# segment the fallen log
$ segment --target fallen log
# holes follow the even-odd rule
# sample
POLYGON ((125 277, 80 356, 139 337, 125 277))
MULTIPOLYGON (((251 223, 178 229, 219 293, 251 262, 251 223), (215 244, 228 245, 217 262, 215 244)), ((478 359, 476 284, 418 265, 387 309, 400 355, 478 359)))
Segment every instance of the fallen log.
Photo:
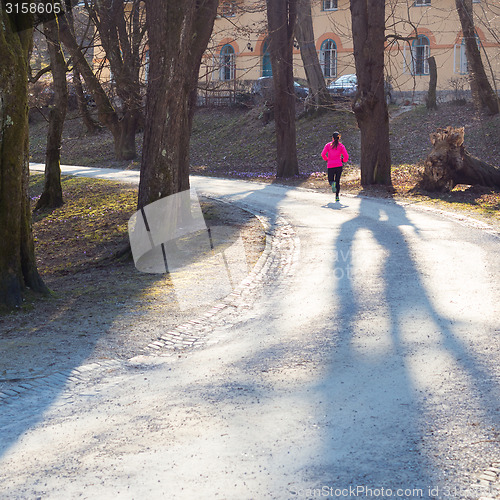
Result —
POLYGON ((448 127, 444 129, 439 129, 430 135, 430 138, 433 148, 425 162, 423 176, 417 187, 430 191, 436 191, 445 192, 450 191, 458 184, 477 185, 500 188, 500 168, 487 163, 476 158, 468 153, 464 145, 464 128, 448 127))

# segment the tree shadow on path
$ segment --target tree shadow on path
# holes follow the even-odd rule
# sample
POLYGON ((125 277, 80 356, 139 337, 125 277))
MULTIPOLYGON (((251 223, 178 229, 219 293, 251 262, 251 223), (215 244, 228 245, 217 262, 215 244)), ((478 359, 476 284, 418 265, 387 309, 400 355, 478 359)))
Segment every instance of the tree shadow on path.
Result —
MULTIPOLYGON (((336 284, 337 319, 332 329, 337 340, 323 388, 324 398, 329 402, 328 415, 332 425, 325 437, 325 471, 313 470, 311 476, 323 476, 327 469, 331 478, 330 487, 366 486, 374 488, 417 489, 423 498, 430 497, 429 488, 436 484, 442 462, 430 456, 427 440, 431 443, 436 414, 435 407, 448 403, 454 406, 462 395, 456 381, 461 380, 478 401, 485 428, 498 422, 497 385, 488 374, 487 368, 465 345, 452 328, 452 319, 438 312, 427 290, 402 227, 419 237, 419 228, 412 224, 401 206, 362 199, 358 215, 342 224, 335 242, 336 255, 332 271, 336 284), (376 241, 376 250, 369 250, 367 240, 376 241), (455 378, 448 383, 444 378, 452 370, 455 378), (436 380, 444 385, 434 392, 436 380)), ((446 488, 457 487, 454 483, 441 485, 446 488)))

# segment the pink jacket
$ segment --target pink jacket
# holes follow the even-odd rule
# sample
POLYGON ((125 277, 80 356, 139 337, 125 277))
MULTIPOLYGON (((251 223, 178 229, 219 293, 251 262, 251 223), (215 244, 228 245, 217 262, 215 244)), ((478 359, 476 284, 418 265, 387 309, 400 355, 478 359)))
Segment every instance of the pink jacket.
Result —
POLYGON ((345 147, 340 141, 337 148, 333 148, 332 142, 328 142, 325 146, 322 153, 322 157, 327 163, 327 168, 332 168, 339 167, 343 166, 343 163, 348 162, 349 156, 345 147), (340 158, 342 154, 342 159, 340 158))

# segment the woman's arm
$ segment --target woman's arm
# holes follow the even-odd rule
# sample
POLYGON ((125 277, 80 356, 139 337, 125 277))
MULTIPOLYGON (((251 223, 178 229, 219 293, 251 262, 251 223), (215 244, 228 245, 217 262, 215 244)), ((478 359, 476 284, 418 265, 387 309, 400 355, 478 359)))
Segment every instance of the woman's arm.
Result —
POLYGON ((347 150, 344 145, 342 145, 343 149, 343 157, 342 162, 345 163, 349 160, 349 156, 347 150))
POLYGON ((328 144, 326 144, 323 150, 321 155, 323 159, 323 160, 327 161, 328 159, 328 144))

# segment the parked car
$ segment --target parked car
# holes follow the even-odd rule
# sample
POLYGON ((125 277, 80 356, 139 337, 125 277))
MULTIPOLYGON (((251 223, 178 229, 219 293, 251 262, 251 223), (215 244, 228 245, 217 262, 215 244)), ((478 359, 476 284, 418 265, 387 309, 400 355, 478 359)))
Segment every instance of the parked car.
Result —
POLYGON ((294 88, 296 96, 300 98, 301 99, 305 99, 309 94, 309 88, 305 86, 302 85, 296 81, 294 81, 294 88))
MULTIPOLYGON (((273 80, 272 76, 259 77, 252 85, 251 93, 255 95, 266 99, 267 100, 273 100, 272 98, 274 93, 273 80)), ((306 87, 295 81, 294 82, 294 88, 296 97, 302 100, 306 98, 309 93, 309 89, 306 87)))
MULTIPOLYGON (((328 91, 334 95, 341 97, 341 96, 352 97, 356 94, 357 88, 357 76, 354 74, 346 74, 348 75, 343 75, 329 85, 327 87, 328 91)), ((385 81, 384 86, 387 105, 392 102, 392 86, 389 82, 385 81)))
POLYGON ((327 88, 329 92, 335 95, 342 96, 354 96, 357 90, 357 77, 354 73, 341 76, 333 82, 328 85, 327 88))

